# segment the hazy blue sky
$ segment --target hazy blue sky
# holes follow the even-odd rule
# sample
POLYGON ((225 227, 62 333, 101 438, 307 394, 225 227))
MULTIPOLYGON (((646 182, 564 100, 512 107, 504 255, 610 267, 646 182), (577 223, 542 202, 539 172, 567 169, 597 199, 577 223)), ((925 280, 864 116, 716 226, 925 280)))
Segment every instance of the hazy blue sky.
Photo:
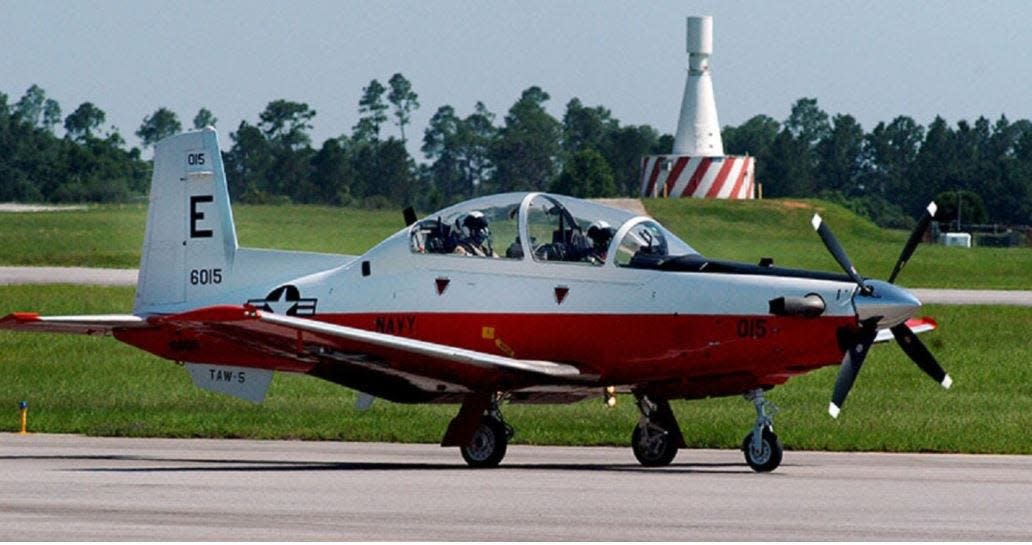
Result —
POLYGON ((796 98, 812 95, 828 113, 852 113, 866 129, 903 113, 926 125, 938 113, 949 121, 1006 115, 1012 120, 1032 117, 1032 1, 933 2, 879 1, 848 2, 807 1, 729 2, 706 1, 598 2, 549 1, 491 2, 422 1, 160 2, 144 1, 65 2, 0 0, 0 90, 14 103, 33 82, 61 103, 65 116, 86 100, 96 103, 131 145, 143 117, 163 105, 177 112, 186 127, 202 105, 217 115, 224 149, 241 119, 254 123, 267 102, 279 98, 307 102, 315 111, 313 144, 351 130, 357 119, 357 103, 362 87, 375 77, 384 83, 396 71, 410 78, 423 106, 414 116, 410 137, 420 141, 427 120, 442 104, 451 104, 464 116, 479 99, 501 118, 523 89, 537 84, 550 94, 549 110, 559 118, 570 97, 608 107, 623 124, 649 123, 665 133, 675 131, 686 68, 685 15, 714 15, 715 50, 711 64, 721 125, 738 124, 761 112, 783 121, 796 98))

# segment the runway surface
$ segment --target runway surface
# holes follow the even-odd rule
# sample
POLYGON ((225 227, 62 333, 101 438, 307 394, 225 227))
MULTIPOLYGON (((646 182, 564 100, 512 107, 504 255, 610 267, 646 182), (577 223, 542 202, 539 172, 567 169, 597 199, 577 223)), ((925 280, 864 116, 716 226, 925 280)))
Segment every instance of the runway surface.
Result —
MULTIPOLYGON (((137 269, 114 269, 67 267, 24 267, 0 266, 0 285, 70 283, 75 284, 117 286, 135 286, 137 279, 137 269)), ((914 288, 909 290, 925 304, 976 304, 1032 306, 1032 290, 971 290, 914 288)))
POLYGON ((513 446, 499 470, 469 470, 455 450, 429 445, 362 444, 323 442, 93 438, 77 436, 0 434, 0 534, 6 540, 691 540, 1030 540, 1032 531, 1032 457, 1000 456, 786 452, 784 465, 772 474, 753 474, 737 451, 684 450, 669 468, 649 469, 638 466, 628 448, 537 447, 513 446))

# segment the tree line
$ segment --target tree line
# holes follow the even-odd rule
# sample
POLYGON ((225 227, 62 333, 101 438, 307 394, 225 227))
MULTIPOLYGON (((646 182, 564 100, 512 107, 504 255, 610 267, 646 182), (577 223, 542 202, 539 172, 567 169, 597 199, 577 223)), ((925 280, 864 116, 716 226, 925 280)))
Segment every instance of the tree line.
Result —
MULTIPOLYGON (((401 74, 395 74, 384 84, 374 78, 364 87, 357 106, 358 122, 348 131, 314 146, 309 135, 316 112, 305 103, 281 99, 268 103, 255 122, 243 121, 229 133, 230 148, 223 153, 231 196, 237 201, 255 203, 291 202, 374 207, 416 206, 427 211, 473 196, 503 191, 546 190, 583 197, 637 196, 640 188, 640 162, 642 155, 670 153, 674 138, 648 125, 622 124, 605 106, 586 106, 576 97, 567 103, 561 119, 547 113, 548 93, 536 86, 527 87, 501 118, 479 101, 465 117, 449 104, 438 107, 421 136, 421 161, 408 154, 407 139, 414 137, 410 117, 421 105, 412 84, 401 74)), ((903 115, 865 131, 850 114, 828 115, 814 98, 800 98, 783 122, 760 114, 737 126, 723 127, 725 153, 756 156, 756 177, 766 197, 821 197, 839 202, 887 226, 907 227, 929 200, 938 199, 946 217, 960 204, 967 222, 1032 223, 1032 121, 978 118, 973 124, 961 119, 954 127, 938 116, 926 127, 903 115)), ((105 113, 88 101, 63 118, 60 105, 35 84, 14 104, 0 92, 0 201, 119 202, 146 195, 151 166, 138 147, 129 148, 115 126, 105 128, 105 113)), ((145 117, 136 133, 144 148, 184 129, 176 113, 163 107, 145 117)), ((192 119, 194 129, 217 124, 218 119, 204 107, 192 119)))

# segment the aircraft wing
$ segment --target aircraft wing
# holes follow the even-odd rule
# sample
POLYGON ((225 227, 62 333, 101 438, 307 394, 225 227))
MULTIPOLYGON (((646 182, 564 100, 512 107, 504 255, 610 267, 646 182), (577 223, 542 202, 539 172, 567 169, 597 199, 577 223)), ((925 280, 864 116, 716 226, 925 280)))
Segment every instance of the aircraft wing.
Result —
POLYGON ((267 312, 244 306, 218 306, 200 309, 181 314, 151 318, 151 324, 188 327, 193 326, 202 331, 217 335, 221 334, 247 343, 247 348, 260 350, 264 347, 283 356, 285 345, 296 346, 298 356, 307 359, 320 354, 311 348, 311 344, 330 349, 362 353, 386 359, 403 355, 437 361, 445 361, 467 368, 515 373, 525 376, 529 375, 541 378, 579 381, 592 380, 596 376, 583 374, 578 368, 572 365, 547 361, 519 359, 446 345, 376 332, 309 319, 267 312), (302 333, 312 334, 303 340, 302 333))
POLYGON ((524 360, 391 335, 302 318, 256 311, 259 320, 297 330, 313 332, 358 342, 365 342, 392 349, 479 367, 501 369, 543 375, 551 377, 576 377, 581 375, 579 368, 569 365, 540 360, 524 360))
POLYGON ((146 319, 133 315, 93 315, 71 316, 41 316, 35 313, 25 313, 19 312, 0 318, 0 329, 35 332, 80 334, 91 335, 111 335, 113 329, 151 327, 146 319))
MULTIPOLYGON (((937 328, 937 324, 934 319, 926 316, 921 318, 913 318, 906 321, 906 324, 913 333, 918 334, 931 331, 937 328)), ((881 329, 878 332, 874 342, 886 342, 894 339, 894 337, 890 329, 881 329)))

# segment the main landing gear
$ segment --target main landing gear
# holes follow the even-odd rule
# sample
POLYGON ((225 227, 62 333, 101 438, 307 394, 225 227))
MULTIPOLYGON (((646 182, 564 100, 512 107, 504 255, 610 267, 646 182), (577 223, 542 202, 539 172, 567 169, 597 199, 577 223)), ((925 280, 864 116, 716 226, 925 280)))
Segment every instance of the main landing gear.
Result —
POLYGON ((442 441, 442 446, 458 446, 463 458, 470 467, 479 468, 497 467, 506 454, 507 444, 514 434, 513 428, 505 423, 499 408, 499 396, 472 395, 464 401, 458 415, 451 421, 442 441))
POLYGON ((686 447, 682 434, 667 400, 663 399, 653 400, 644 395, 640 395, 637 399, 637 404, 642 416, 632 434, 631 444, 635 457, 643 466, 652 467, 665 466, 671 463, 680 448, 686 447))
POLYGON ((746 394, 745 398, 753 403, 756 409, 757 415, 753 430, 743 439, 742 448, 747 464, 756 472, 771 472, 781 464, 783 453, 783 447, 777 436, 773 431, 773 416, 776 412, 776 407, 765 399, 763 389, 756 389, 746 394))
POLYGON ((481 468, 497 467, 505 456, 508 442, 514 434, 513 428, 505 423, 500 412, 496 408, 484 415, 469 444, 459 447, 463 458, 470 467, 481 468))

